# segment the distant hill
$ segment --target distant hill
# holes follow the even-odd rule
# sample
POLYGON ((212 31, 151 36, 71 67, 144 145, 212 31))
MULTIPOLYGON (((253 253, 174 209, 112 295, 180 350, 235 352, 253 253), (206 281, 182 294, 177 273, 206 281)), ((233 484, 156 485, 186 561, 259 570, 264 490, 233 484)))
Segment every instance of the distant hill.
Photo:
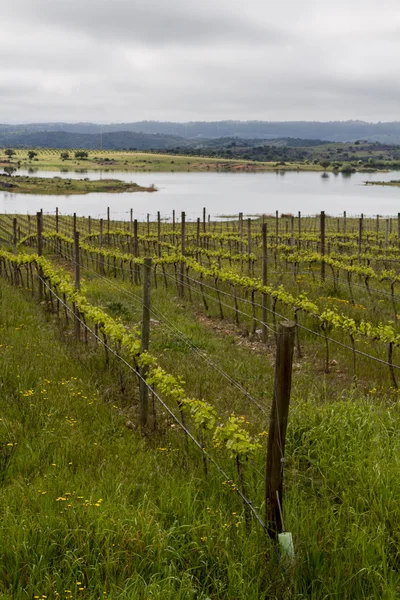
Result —
MULTIPOLYGON (((179 143, 179 138, 193 141, 197 140, 217 138, 233 138, 271 140, 279 138, 295 138, 313 140, 325 140, 337 142, 352 142, 358 140, 375 141, 388 144, 400 144, 400 122, 386 122, 370 123, 362 121, 352 121, 312 122, 304 121, 278 122, 256 121, 230 121, 176 123, 172 122, 144 121, 128 123, 97 124, 93 123, 41 123, 14 125, 0 125, 0 135, 9 134, 25 134, 48 132, 62 132, 74 134, 87 135, 114 133, 120 133, 125 135, 129 132, 160 136, 170 136, 177 139, 172 143, 179 143)), ((154 138, 154 145, 148 147, 161 148, 172 140, 154 138)), ((133 142, 127 145, 139 146, 133 142)), ((142 138, 142 144, 147 142, 142 138)), ((82 144, 78 144, 83 147, 89 147, 82 144)))
POLYGON ((185 139, 176 136, 159 134, 145 134, 126 131, 106 133, 101 134, 73 133, 62 131, 50 131, 46 130, 32 131, 23 131, 19 130, 9 131, 2 130, 0 126, 0 146, 20 147, 25 148, 33 147, 64 148, 70 149, 74 148, 93 149, 98 149, 102 146, 103 149, 111 150, 115 149, 164 150, 185 144, 185 139))

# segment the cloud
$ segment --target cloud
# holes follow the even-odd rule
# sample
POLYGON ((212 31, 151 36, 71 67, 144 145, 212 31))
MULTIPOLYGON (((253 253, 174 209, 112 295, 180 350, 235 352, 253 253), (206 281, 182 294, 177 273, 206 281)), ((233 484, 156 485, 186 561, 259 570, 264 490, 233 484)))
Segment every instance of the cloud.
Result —
POLYGON ((194 120, 199 119, 333 120, 340 119, 390 120, 398 118, 399 85, 396 78, 400 54, 400 13, 397 0, 339 0, 329 3, 318 0, 268 0, 204 0, 200 3, 189 0, 52 0, 14 0, 2 6, 2 34, 0 38, 0 121, 18 122, 60 120, 127 121, 146 119, 194 120))

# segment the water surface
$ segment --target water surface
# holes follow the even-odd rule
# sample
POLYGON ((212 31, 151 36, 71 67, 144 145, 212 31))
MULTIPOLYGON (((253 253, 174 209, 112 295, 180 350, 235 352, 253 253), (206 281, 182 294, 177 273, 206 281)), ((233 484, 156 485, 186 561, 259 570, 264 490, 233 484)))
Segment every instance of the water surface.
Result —
MULTIPOLYGON (((268 214, 276 211, 307 214, 314 214, 322 210, 331 215, 340 215, 345 209, 349 215, 365 214, 396 215, 400 210, 400 187, 364 186, 364 181, 400 179, 400 172, 380 173, 356 173, 349 176, 330 173, 325 179, 320 173, 312 172, 216 173, 103 172, 95 171, 85 173, 44 171, 37 171, 35 175, 45 177, 88 178, 95 179, 112 177, 146 186, 153 184, 159 189, 154 193, 141 192, 116 194, 104 193, 93 193, 85 195, 51 196, 16 194, 4 191, 0 192, 0 212, 34 213, 42 208, 46 212, 54 212, 56 205, 63 214, 76 213, 80 216, 104 217, 109 205, 112 218, 121 219, 129 218, 129 211, 133 209, 135 218, 139 220, 145 219, 148 212, 153 218, 159 210, 163 217, 170 217, 174 208, 177 214, 185 210, 188 219, 194 219, 201 215, 203 206, 212 216, 236 214, 240 212, 247 214, 268 214)), ((25 170, 18 170, 18 174, 27 174, 25 170)))

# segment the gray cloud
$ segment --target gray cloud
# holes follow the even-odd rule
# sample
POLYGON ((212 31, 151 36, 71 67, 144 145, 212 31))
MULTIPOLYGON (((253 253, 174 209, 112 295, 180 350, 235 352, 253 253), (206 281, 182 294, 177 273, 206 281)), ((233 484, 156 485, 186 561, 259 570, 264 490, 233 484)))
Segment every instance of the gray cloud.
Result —
POLYGON ((195 120, 202 119, 331 120, 354 118, 369 120, 395 120, 399 118, 397 73, 400 56, 400 13, 397 0, 339 0, 329 3, 318 0, 282 0, 278 3, 266 0, 205 0, 201 3, 185 0, 14 0, 2 7, 2 32, 0 39, 0 122, 17 122, 59 120, 127 121, 145 119, 195 120))

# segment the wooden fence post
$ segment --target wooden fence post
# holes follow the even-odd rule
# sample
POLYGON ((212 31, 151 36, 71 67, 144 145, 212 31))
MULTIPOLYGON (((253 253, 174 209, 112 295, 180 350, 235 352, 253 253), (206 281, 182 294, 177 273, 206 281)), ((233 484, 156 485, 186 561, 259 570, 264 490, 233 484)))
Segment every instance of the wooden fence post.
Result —
POLYGON ((398 225, 398 234, 397 232, 398 238, 398 245, 400 248, 400 213, 398 213, 397 221, 398 225))
POLYGON ((13 250, 16 255, 17 252, 17 244, 18 238, 17 234, 18 226, 17 217, 14 217, 13 220, 13 238, 12 242, 13 246, 13 250))
POLYGON ((158 257, 162 256, 161 255, 161 222, 160 213, 158 210, 157 215, 157 230, 158 250, 158 257))
POLYGON ((60 208, 56 207, 55 221, 55 225, 56 233, 60 232, 59 231, 59 209, 60 208))
POLYGON ((203 233, 206 233, 206 209, 207 208, 203 207, 203 233))
MULTIPOLYGON (((74 266, 75 284, 75 288, 79 293, 81 288, 80 283, 80 250, 79 243, 80 235, 79 231, 75 231, 74 236, 74 266)), ((76 340, 80 341, 80 325, 79 316, 80 318, 79 309, 75 306, 74 306, 75 324, 75 334, 76 340)))
POLYGON ((270 418, 266 467, 266 486, 265 491, 266 521, 269 535, 273 540, 277 539, 278 535, 284 529, 282 520, 283 510, 282 496, 285 441, 288 417, 291 388, 293 355, 295 332, 295 322, 288 321, 280 324, 277 345, 275 369, 274 392, 270 418))
POLYGON ((302 212, 298 211, 298 246, 300 249, 301 241, 301 213, 302 212))
MULTIPOLYGON (((149 348, 150 334, 151 284, 151 278, 152 258, 146 257, 144 259, 143 292, 143 312, 141 338, 141 353, 146 352, 149 348)), ((139 386, 140 390, 140 424, 142 428, 146 428, 148 423, 148 386, 144 380, 147 373, 147 367, 142 367, 140 370, 141 377, 139 386)))
MULTIPOLYGON (((100 250, 102 250, 103 244, 103 219, 100 219, 99 228, 100 228, 99 239, 99 246, 100 250)), ((105 270, 104 265, 104 257, 100 252, 99 259, 99 269, 101 274, 104 275, 105 270)))
POLYGON ((133 210, 131 207, 130 212, 130 216, 129 229, 129 233, 132 234, 133 232, 133 210))
POLYGON ((200 218, 197 218, 196 238, 196 261, 199 261, 199 256, 200 238, 200 218))
POLYGON ((325 252, 325 219, 326 219, 324 211, 321 211, 320 218, 320 242, 321 264, 321 280, 325 282, 325 264, 324 260, 325 252))
MULTIPOLYGON (((43 240, 42 236, 43 226, 43 213, 38 211, 37 216, 37 250, 38 256, 42 256, 43 252, 43 240)), ((40 301, 43 297, 43 272, 40 266, 38 272, 39 279, 38 284, 38 291, 40 301)))
MULTIPOLYGON (((138 223, 137 219, 135 219, 133 225, 134 236, 133 253, 135 259, 137 259, 139 254, 138 249, 138 223)), ((134 269, 134 284, 138 286, 139 278, 139 266, 135 260, 134 269)))
MULTIPOLYGON (((182 258, 185 254, 185 212, 181 212, 181 252, 182 258)), ((185 265, 184 260, 181 260, 180 267, 180 296, 183 300, 185 294, 184 293, 184 273, 185 265)))
POLYGON ((251 217, 247 219, 248 239, 248 247, 247 249, 249 257, 248 258, 248 275, 250 278, 251 274, 251 260, 250 256, 252 249, 251 227, 251 217))
MULTIPOLYGON (((262 224, 262 285, 267 287, 268 281, 268 265, 267 261, 268 257, 267 252, 267 223, 262 224)), ((268 295, 263 292, 262 297, 262 340, 265 344, 268 338, 267 319, 268 314, 267 309, 268 295)))
POLYGON ((109 236, 110 230, 110 207, 107 207, 107 233, 109 236))
POLYGON ((73 235, 74 235, 77 229, 77 218, 76 213, 73 213, 73 235))
POLYGON ((360 266, 361 262, 362 240, 363 230, 363 218, 362 216, 359 220, 359 224, 358 241, 358 263, 360 266))

